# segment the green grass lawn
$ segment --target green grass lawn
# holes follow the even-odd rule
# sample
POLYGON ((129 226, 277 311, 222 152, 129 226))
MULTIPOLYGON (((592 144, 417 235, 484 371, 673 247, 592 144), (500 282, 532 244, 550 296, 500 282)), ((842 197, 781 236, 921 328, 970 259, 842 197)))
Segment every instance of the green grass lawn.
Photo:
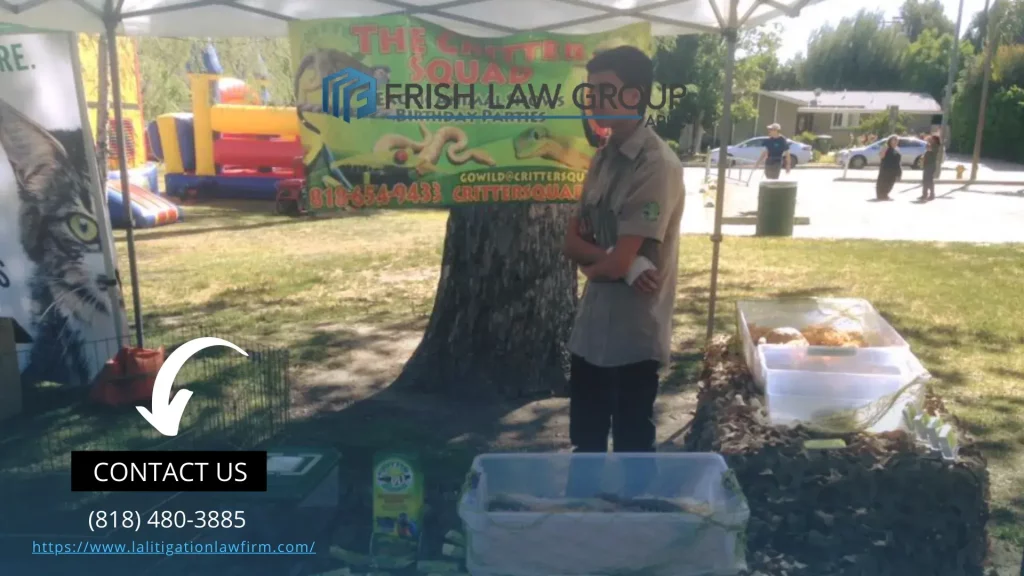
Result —
MULTIPOLYGON (((402 211, 351 213, 340 218, 296 219, 274 216, 267 204, 222 203, 215 206, 185 206, 186 222, 136 233, 142 300, 150 331, 197 324, 216 328, 218 332, 290 348, 300 367, 313 368, 329 355, 330 339, 311 337, 324 323, 422 326, 428 316, 437 284, 446 217, 445 211, 402 211)), ((1024 246, 983 246, 864 241, 729 238, 723 243, 718 328, 726 332, 734 326, 734 301, 752 297, 845 296, 867 298, 891 321, 938 380, 938 390, 948 404, 984 442, 992 470, 993 535, 1024 544, 1024 435, 1020 434, 1020 412, 1024 404, 1024 319, 1019 306, 1024 278, 1024 246)), ((692 356, 702 343, 707 309, 711 244, 705 236, 690 236, 683 239, 675 337, 677 353, 692 356)), ((127 262, 122 233, 118 233, 121 268, 127 280, 127 262)))

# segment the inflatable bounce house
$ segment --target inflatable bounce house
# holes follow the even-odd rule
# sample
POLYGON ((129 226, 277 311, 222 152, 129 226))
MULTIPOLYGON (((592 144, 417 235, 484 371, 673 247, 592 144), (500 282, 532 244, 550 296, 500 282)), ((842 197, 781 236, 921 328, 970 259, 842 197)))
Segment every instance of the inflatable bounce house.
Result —
POLYGON ((192 100, 192 113, 174 113, 161 115, 148 128, 153 155, 165 163, 165 182, 167 195, 189 199, 221 198, 275 200, 279 182, 295 178, 303 153, 299 138, 299 123, 295 107, 268 106, 267 73, 261 74, 262 91, 258 92, 240 79, 224 77, 214 46, 208 43, 202 54, 202 71, 189 70, 192 100))
MULTIPOLYGON (((136 228, 146 228, 176 222, 183 218, 179 207, 160 194, 157 163, 147 163, 146 134, 143 113, 138 53, 134 38, 118 37, 117 41, 122 65, 120 70, 122 93, 122 109, 133 218, 136 228)), ((89 116, 93 135, 98 133, 97 120, 99 93, 98 58, 99 45, 98 36, 79 35, 79 51, 89 116)), ((124 228, 126 223, 117 154, 108 154, 107 202, 112 226, 116 228, 124 228)), ((107 129, 109 150, 116 150, 118 133, 111 109, 107 129)))

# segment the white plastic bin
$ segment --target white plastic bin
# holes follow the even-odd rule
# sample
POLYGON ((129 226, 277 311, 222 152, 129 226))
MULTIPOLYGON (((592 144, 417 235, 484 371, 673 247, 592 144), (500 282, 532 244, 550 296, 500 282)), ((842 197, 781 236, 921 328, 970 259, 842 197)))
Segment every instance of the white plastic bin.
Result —
POLYGON ((742 536, 750 511, 722 456, 708 453, 596 454, 551 453, 547 454, 490 454, 478 456, 473 463, 470 485, 459 502, 459 514, 464 523, 467 537, 467 568, 473 576, 572 576, 638 573, 661 576, 731 575, 745 568, 742 536), (630 497, 689 500, 707 505, 703 516, 684 512, 627 512, 623 511, 521 512, 488 511, 488 504, 494 496, 500 494, 549 499, 554 502, 593 498, 600 494, 630 497))
POLYGON ((764 350, 773 349, 796 355, 799 348, 780 345, 757 344, 753 339, 749 329, 750 325, 773 328, 790 327, 798 329, 804 329, 816 324, 826 324, 840 330, 856 330, 861 332, 870 348, 856 348, 810 347, 825 355, 833 351, 852 356, 852 366, 857 367, 863 372, 873 370, 872 365, 877 363, 877 354, 868 354, 868 350, 882 350, 882 354, 896 356, 895 363, 911 353, 909 345, 869 302, 863 299, 843 298, 807 298, 809 299, 749 300, 737 302, 737 330, 742 341, 745 359, 756 384, 764 391, 767 383, 760 357, 764 350))
POLYGON ((903 428, 902 410, 908 405, 920 406, 923 401, 925 382, 930 378, 923 366, 911 353, 895 354, 883 348, 853 350, 841 349, 762 347, 758 356, 759 367, 766 380, 765 392, 769 419, 775 425, 791 425, 800 422, 813 422, 837 412, 857 411, 856 420, 874 422, 866 431, 878 433, 903 428))

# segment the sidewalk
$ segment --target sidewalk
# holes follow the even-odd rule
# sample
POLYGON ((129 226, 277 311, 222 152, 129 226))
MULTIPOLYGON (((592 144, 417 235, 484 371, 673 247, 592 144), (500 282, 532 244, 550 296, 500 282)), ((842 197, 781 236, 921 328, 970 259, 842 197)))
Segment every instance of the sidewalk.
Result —
MULTIPOLYGON (((1024 243, 1024 195, 1012 190, 989 186, 987 190, 962 190, 960 186, 939 184, 935 201, 919 203, 920 186, 906 181, 897 184, 890 202, 875 202, 873 186, 857 182, 837 182, 830 179, 805 181, 798 178, 797 217, 809 217, 809 224, 794 226, 794 238, 859 239, 991 243, 1024 243)), ((734 181, 728 181, 723 206, 723 234, 729 236, 753 236, 755 219, 748 216, 756 213, 757 184, 753 181, 748 188, 734 181), (745 216, 746 225, 729 224, 734 216, 745 216)), ((681 229, 683 233, 709 235, 713 232, 714 207, 704 207, 714 196, 714 191, 709 189, 707 197, 689 193, 681 229)))

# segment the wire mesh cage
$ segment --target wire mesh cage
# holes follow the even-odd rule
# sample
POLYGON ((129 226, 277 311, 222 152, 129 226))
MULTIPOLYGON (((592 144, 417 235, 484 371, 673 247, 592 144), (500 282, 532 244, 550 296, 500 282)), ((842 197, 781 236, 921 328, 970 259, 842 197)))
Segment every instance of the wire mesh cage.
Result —
MULTIPOLYGON (((226 338, 247 352, 247 356, 222 346, 205 349, 186 362, 174 381, 174 390, 188 388, 193 394, 184 412, 177 436, 165 437, 156 430, 137 412, 135 405, 150 407, 149 397, 115 407, 95 402, 95 385, 71 389, 46 383, 23 386, 23 408, 20 414, 0 424, 0 517, 17 520, 10 525, 30 531, 30 518, 46 515, 69 513, 100 500, 115 498, 113 494, 77 493, 70 492, 70 452, 78 450, 237 450, 258 448, 280 433, 288 423, 290 386, 288 351, 232 338, 226 338)), ((147 349, 162 349, 167 356, 184 343, 199 337, 219 335, 203 328, 174 329, 147 336, 147 349)), ((108 360, 116 356, 120 348, 116 340, 89 342, 85 350, 95 365, 111 370, 108 360)), ((120 374, 115 370, 108 381, 123 387, 156 374, 120 374)), ((25 367, 28 359, 21 351, 18 358, 0 357, 0 364, 16 362, 25 367)), ((152 501, 160 495, 142 496, 152 501)))

